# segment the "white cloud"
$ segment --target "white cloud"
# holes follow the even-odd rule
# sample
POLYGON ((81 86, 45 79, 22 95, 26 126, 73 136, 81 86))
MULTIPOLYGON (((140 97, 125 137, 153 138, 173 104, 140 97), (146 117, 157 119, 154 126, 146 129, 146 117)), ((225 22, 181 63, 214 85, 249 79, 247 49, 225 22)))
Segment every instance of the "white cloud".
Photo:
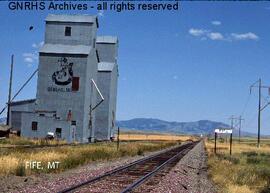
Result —
POLYGON ((201 36, 207 33, 207 30, 201 29, 199 29, 191 28, 189 31, 190 34, 194 36, 201 36))
POLYGON ((33 43, 32 46, 33 49, 34 47, 34 51, 32 52, 24 53, 22 54, 23 60, 27 65, 29 67, 31 67, 38 62, 38 50, 44 45, 44 41, 42 41, 38 43, 33 43))
POLYGON ((27 64, 27 67, 32 67, 35 62, 36 64, 38 60, 38 56, 37 52, 33 52, 35 53, 25 53, 22 55, 23 57, 24 62, 27 64))
POLYGON ((243 33, 233 33, 226 35, 221 34, 223 33, 217 32, 213 32, 210 30, 206 29, 202 29, 190 28, 188 32, 189 32, 189 34, 196 37, 200 37, 201 40, 222 40, 232 42, 230 41, 245 40, 259 40, 259 38, 256 34, 251 32, 243 33))
POLYGON ((257 35, 251 32, 247 32, 249 33, 231 33, 231 37, 236 40, 258 40, 259 38, 257 35))
POLYGON ((34 61, 34 59, 30 57, 25 57, 24 60, 26 63, 33 63, 34 61))
POLYGON ((222 34, 218 32, 210 32, 212 33, 208 33, 207 36, 212 40, 224 40, 224 38, 222 34))
POLYGON ((41 43, 33 43, 32 46, 33 48, 37 48, 37 49, 41 48, 44 44, 44 41, 39 42, 41 43))
POLYGON ((29 58, 31 58, 33 61, 38 59, 38 57, 37 53, 24 53, 23 55, 24 59, 29 58))
POLYGON ((212 25, 221 25, 221 22, 219 21, 212 21, 212 23, 211 21, 212 25))
POLYGON ((189 34, 193 35, 191 36, 201 37, 201 40, 211 39, 212 40, 222 40, 226 39, 224 37, 221 33, 217 32, 211 32, 210 30, 202 29, 198 29, 192 28, 189 30, 189 34))

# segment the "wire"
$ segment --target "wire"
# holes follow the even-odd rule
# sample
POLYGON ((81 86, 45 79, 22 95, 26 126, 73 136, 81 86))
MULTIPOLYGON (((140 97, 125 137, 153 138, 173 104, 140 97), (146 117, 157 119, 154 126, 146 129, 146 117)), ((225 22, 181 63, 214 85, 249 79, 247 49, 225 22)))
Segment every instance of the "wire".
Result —
MULTIPOLYGON (((10 102, 12 102, 24 88, 34 76, 38 71, 38 69, 36 69, 27 80, 16 93, 13 97, 10 102)), ((4 112, 8 105, 6 105, 2 110, 0 113, 0 115, 4 112)))
POLYGON ((251 119, 250 118, 249 122, 246 122, 245 126, 252 124, 251 123, 251 121, 252 123, 257 116, 257 113, 255 113, 251 119))
POLYGON ((243 116, 246 110, 250 100, 251 96, 251 94, 249 94, 247 98, 246 102, 243 109, 241 113, 241 116, 243 116))

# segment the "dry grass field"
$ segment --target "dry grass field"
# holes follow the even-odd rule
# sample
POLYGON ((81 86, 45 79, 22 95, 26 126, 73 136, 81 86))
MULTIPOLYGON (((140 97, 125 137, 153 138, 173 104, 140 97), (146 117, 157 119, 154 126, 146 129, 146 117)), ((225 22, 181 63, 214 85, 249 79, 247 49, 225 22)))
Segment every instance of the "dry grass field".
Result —
MULTIPOLYGON (((121 142, 122 141, 180 141, 193 140, 197 140, 198 138, 193 136, 183 135, 158 134, 153 133, 151 134, 142 133, 128 132, 121 132, 119 137, 121 142)), ((13 135, 8 138, 0 140, 0 149, 1 147, 20 146, 38 146, 49 145, 47 146, 54 145, 62 145, 67 144, 66 141, 55 140, 35 139, 28 139, 24 138, 13 135)), ((117 135, 116 134, 115 139, 117 139, 117 135)))
POLYGON ((146 141, 181 141, 192 140, 196 140, 196 137, 184 135, 179 135, 161 134, 149 134, 127 133, 121 133, 119 137, 121 141, 141 141, 139 140, 146 141))
POLYGON ((34 146, 51 145, 57 145, 68 144, 64 141, 58 140, 54 140, 36 139, 27 139, 23 137, 19 137, 15 135, 10 135, 10 137, 9 138, 1 139, 0 142, 0 148, 2 147, 19 146, 34 146))
POLYGON ((196 140, 196 138, 191 136, 187 136, 160 134, 126 133, 120 133, 120 148, 117 152, 116 142, 104 142, 92 144, 72 146, 67 145, 65 141, 48 140, 40 139, 36 140, 23 138, 23 137, 12 136, 8 138, 0 140, 0 175, 29 175, 33 173, 52 172, 58 172, 94 161, 101 160, 111 160, 119 157, 141 155, 147 152, 159 150, 176 144, 183 141, 190 140, 196 140), (43 170, 33 169, 25 169, 26 163, 28 161, 37 161, 42 163, 43 170), (46 166, 47 162, 60 161, 60 168, 55 170, 48 169, 46 166), (39 148, 24 148, 24 146, 37 146, 39 148), (48 145, 64 145, 66 146, 46 147, 48 145), (4 148, 13 146, 15 148, 4 148))
POLYGON ((112 142, 108 143, 99 143, 82 145, 74 146, 60 146, 56 147, 36 148, 7 148, 0 148, 0 175, 16 175, 20 176, 29 175, 35 173, 42 173, 59 172, 67 169, 74 168, 80 165, 86 164, 94 161, 105 160, 112 160, 120 157, 127 156, 143 155, 146 152, 157 151, 177 144, 179 142, 173 141, 156 141, 154 142, 121 142, 119 150, 117 150, 116 143, 112 142), (42 169, 38 169, 36 168, 32 169, 26 168, 26 164, 30 161, 34 161, 41 162, 42 169), (48 162, 52 162, 55 161, 60 162, 60 167, 57 169, 47 169, 48 162))
POLYGON ((229 155, 229 143, 222 141, 217 142, 217 155, 214 155, 214 141, 210 140, 206 141, 206 145, 208 153, 208 157, 209 173, 213 181, 217 186, 219 193, 270 193, 270 140, 266 139, 262 140, 262 144, 260 148, 256 148, 256 139, 246 138, 239 144, 237 140, 234 140, 232 147, 232 156, 229 155))

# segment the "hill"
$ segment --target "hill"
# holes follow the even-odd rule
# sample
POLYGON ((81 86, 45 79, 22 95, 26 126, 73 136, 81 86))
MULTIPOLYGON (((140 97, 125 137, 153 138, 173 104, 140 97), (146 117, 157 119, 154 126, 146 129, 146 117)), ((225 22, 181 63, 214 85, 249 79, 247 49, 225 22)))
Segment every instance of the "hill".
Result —
MULTIPOLYGON (((158 119, 146 118, 136 118, 134 119, 122 121, 117 121, 117 125, 122 128, 126 130, 140 131, 145 132, 171 133, 182 134, 198 135, 202 134, 204 135, 213 133, 214 129, 219 128, 229 128, 231 127, 227 124, 221 122, 217 122, 208 120, 203 120, 192 122, 171 122, 158 119)), ((247 132, 242 131, 242 136, 253 136, 254 134, 247 132)), ((238 135, 238 131, 235 130, 233 133, 236 137, 238 135)))

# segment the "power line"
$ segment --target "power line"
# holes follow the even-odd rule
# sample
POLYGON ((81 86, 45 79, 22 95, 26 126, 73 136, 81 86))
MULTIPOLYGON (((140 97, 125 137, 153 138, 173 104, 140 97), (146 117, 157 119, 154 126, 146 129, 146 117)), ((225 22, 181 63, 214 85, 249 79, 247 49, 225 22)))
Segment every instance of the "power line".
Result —
POLYGON ((251 95, 252 94, 249 94, 246 101, 242 111, 240 115, 243 116, 245 112, 250 101, 251 95))
POLYGON ((262 88, 267 88, 269 91, 270 87, 268 86, 266 86, 262 85, 262 81, 260 77, 260 79, 254 83, 250 86, 250 94, 253 88, 258 88, 259 95, 258 100, 258 129, 257 146, 259 149, 260 145, 260 138, 261 122, 261 113, 270 103, 270 102, 269 102, 262 107, 261 98, 262 100, 262 88))

